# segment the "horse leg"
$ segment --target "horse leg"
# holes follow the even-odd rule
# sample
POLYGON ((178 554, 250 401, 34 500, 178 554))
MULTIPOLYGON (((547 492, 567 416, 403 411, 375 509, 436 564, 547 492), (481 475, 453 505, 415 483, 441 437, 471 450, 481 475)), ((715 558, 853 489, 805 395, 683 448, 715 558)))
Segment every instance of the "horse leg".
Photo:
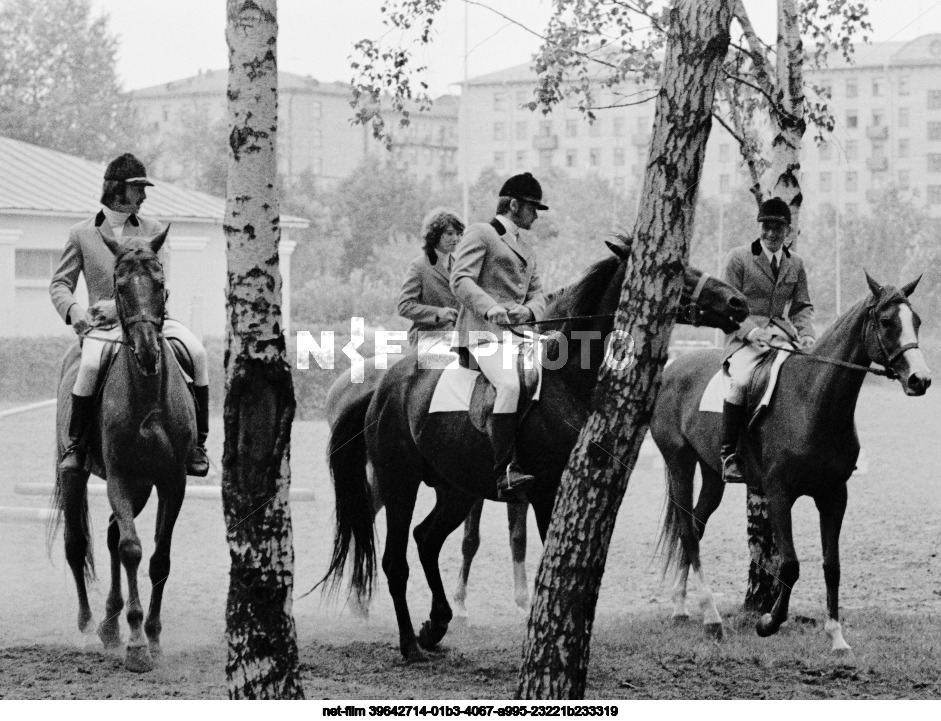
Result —
POLYGON ((62 494, 61 505, 63 509, 64 527, 64 542, 66 559, 74 578, 79 606, 77 621, 79 631, 84 635, 90 634, 94 628, 93 616, 88 599, 86 583, 86 556, 89 546, 87 510, 87 473, 65 473, 60 481, 62 494))
POLYGON ((98 628, 98 635, 106 649, 114 649, 120 646, 121 640, 119 615, 124 606, 124 600, 122 594, 121 569, 121 561, 119 549, 120 532, 113 512, 109 519, 107 535, 107 543, 110 559, 111 584, 105 607, 105 617, 98 628))
POLYGON ((428 620, 423 624, 418 636, 418 642, 425 649, 434 648, 446 634, 453 614, 446 595, 440 573, 439 562, 440 551, 446 539, 464 520, 475 501, 474 497, 449 488, 443 488, 439 485, 436 489, 437 501, 431 513, 413 530, 419 556, 432 597, 432 604, 428 620))
POLYGON ((778 594, 770 613, 764 614, 757 623, 756 630, 759 636, 766 637, 777 633, 781 625, 788 618, 789 601, 793 588, 799 577, 799 563, 794 546, 792 528, 791 509, 792 503, 779 496, 769 496, 769 516, 775 540, 780 550, 781 558, 778 574, 778 594))
POLYGON ((530 601, 525 563, 527 539, 527 525, 528 503, 507 503, 507 513, 511 551, 513 566, 514 590, 514 598, 517 609, 521 617, 528 617, 530 601))
POLYGON ((142 547, 134 521, 135 515, 143 506, 150 491, 149 487, 142 499, 138 498, 131 499, 130 494, 123 486, 128 482, 109 477, 108 489, 112 507, 120 535, 118 546, 121 562, 124 568, 128 584, 127 621, 130 628, 130 634, 127 644, 125 665, 128 670, 139 672, 151 671, 153 667, 153 662, 143 630, 144 611, 140 599, 137 574, 142 557, 142 547))
POLYGON ((419 483, 420 471, 416 471, 412 474, 403 476, 407 481, 397 488, 395 493, 383 494, 389 496, 389 501, 386 505, 386 540, 382 563, 396 615, 400 640, 400 651, 407 662, 423 661, 426 657, 419 648, 412 623, 406 597, 406 592, 409 573, 407 558, 407 549, 409 537, 409 530, 416 500, 419 483))
POLYGON ((462 562, 457 583, 452 598, 454 602, 454 619, 466 622, 468 615, 466 604, 467 585, 472 561, 479 548, 480 542, 479 529, 484 500, 479 498, 473 505, 464 522, 464 535, 462 545, 462 562))
POLYGON ((676 623, 683 623, 689 620, 689 613, 686 606, 688 581, 690 566, 684 563, 677 571, 676 578, 671 593, 671 600, 673 604, 673 610, 670 618, 676 623))
MULTIPOLYGON (((702 485, 693 515, 693 519, 698 539, 702 540, 708 520, 718 507, 723 497, 725 485, 720 474, 705 463, 699 462, 702 478, 702 485)), ((717 640, 723 639, 723 629, 722 620, 715 603, 714 597, 702 568, 701 556, 697 553, 693 566, 700 585, 700 608, 703 612, 704 624, 707 633, 717 640)))
POLYGON ((823 568, 827 594, 828 617, 824 628, 831 641, 831 653, 842 653, 852 650, 843 638, 839 615, 839 589, 840 577, 839 538, 843 519, 847 503, 847 488, 845 483, 839 483, 829 496, 814 498, 819 512, 823 558, 823 568))
POLYGON ((171 565, 170 555, 172 535, 184 498, 186 480, 184 475, 170 488, 162 493, 158 490, 158 505, 155 536, 155 549, 150 559, 149 574, 152 586, 152 592, 147 616, 144 627, 149 644, 149 649, 153 657, 158 658, 163 654, 160 644, 160 635, 162 628, 160 616, 163 596, 171 565))

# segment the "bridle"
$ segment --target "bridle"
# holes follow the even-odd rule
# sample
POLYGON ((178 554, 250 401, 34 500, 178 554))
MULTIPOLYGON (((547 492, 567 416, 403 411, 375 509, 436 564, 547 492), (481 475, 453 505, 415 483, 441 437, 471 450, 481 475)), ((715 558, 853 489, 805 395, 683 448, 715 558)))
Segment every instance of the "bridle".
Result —
MULTIPOLYGON (((895 362, 908 350, 919 349, 918 341, 903 344, 893 353, 889 352, 880 329, 876 313, 879 305, 877 300, 870 304, 867 313, 867 320, 863 328, 863 342, 865 347, 869 348, 869 326, 875 327, 874 335, 880 351, 885 361, 879 361, 886 369, 892 373, 894 378, 900 377, 894 369, 895 362)), ((899 302, 908 305, 914 317, 918 318, 906 299, 899 302)))

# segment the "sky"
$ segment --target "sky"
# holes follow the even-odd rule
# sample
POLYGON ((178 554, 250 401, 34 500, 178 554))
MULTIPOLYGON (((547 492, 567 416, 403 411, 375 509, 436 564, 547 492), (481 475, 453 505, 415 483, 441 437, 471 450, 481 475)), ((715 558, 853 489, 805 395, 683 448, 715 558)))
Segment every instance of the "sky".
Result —
MULTIPOLYGON (((125 90, 148 87, 197 74, 200 70, 227 69, 227 51, 225 41, 225 0, 92 0, 93 10, 110 15, 110 27, 119 40, 118 69, 125 90)), ((386 30, 381 21, 382 0, 278 0, 280 69, 326 81, 349 81, 353 77, 349 64, 354 42, 363 38, 378 39, 386 30)), ((473 77, 528 62, 539 46, 540 39, 479 3, 447 0, 437 21, 434 47, 420 59, 430 69, 424 77, 433 96, 460 90, 456 86, 464 77, 464 29, 465 7, 468 20, 468 76, 473 77)), ((906 40, 941 30, 941 0, 870 0, 873 41, 906 40)), ((488 0, 491 8, 540 33, 552 12, 552 0, 488 0)), ((769 42, 775 38, 775 2, 771 0, 744 0, 757 32, 769 42)))

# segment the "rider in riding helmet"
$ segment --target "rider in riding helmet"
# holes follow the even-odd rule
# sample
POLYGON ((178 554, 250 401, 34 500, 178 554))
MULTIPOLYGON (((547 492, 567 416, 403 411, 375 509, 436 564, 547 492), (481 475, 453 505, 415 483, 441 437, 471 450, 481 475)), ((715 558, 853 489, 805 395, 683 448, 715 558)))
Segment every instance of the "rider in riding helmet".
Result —
POLYGON ((721 455, 723 480, 727 483, 743 483, 745 479, 736 451, 740 434, 747 422, 747 390, 751 376, 760 361, 772 348, 772 339, 779 338, 775 343, 790 342, 800 349, 808 349, 815 342, 814 309, 809 296, 807 277, 802 259, 783 245, 790 230, 791 214, 788 204, 776 196, 762 203, 758 215, 761 231, 760 238, 749 244, 732 249, 726 261, 724 280, 746 296, 750 314, 738 330, 726 335, 724 362, 730 381, 729 394, 724 405, 721 455))
MULTIPOLYGON (((95 216, 72 226, 66 246, 50 285, 50 294, 54 305, 66 324, 70 324, 78 335, 82 346, 81 362, 73 389, 68 445, 59 463, 60 471, 81 471, 85 464, 84 437, 93 417, 95 396, 102 353, 106 343, 120 340, 122 332, 117 320, 114 296, 114 257, 102 237, 118 242, 129 237, 153 237, 164 229, 157 221, 137 215, 146 197, 146 188, 154 184, 147 179, 144 165, 133 154, 125 153, 112 161, 105 171, 100 210, 95 216), (80 273, 84 274, 90 307, 85 310, 74 295, 80 273)), ((205 349, 196 337, 178 321, 166 317, 163 327, 164 336, 182 341, 194 363, 194 394, 196 402, 197 444, 187 462, 187 474, 197 476, 208 475, 208 463, 205 444, 208 433, 208 369, 205 349)))
POLYGON ((495 216, 489 223, 477 223, 469 227, 454 252, 450 281, 451 289, 462 305, 456 323, 459 353, 471 353, 481 371, 495 387, 496 398, 487 428, 494 454, 498 496, 510 501, 534 479, 519 468, 515 459, 516 413, 520 390, 516 366, 504 360, 511 355, 502 351, 508 335, 510 343, 520 343, 501 324, 541 320, 545 311, 546 299, 536 265, 535 253, 520 231, 528 231, 537 218, 537 211, 549 209, 542 202, 542 187, 529 172, 510 177, 501 188, 495 216))

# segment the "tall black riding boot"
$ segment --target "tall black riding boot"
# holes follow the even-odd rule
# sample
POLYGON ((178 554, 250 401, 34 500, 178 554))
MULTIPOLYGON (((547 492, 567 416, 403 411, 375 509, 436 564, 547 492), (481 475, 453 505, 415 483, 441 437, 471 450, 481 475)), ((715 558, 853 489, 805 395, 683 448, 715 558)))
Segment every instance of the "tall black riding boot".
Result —
POLYGON ((63 454, 58 467, 60 472, 78 472, 84 470, 86 458, 85 443, 86 431, 91 423, 94 410, 95 396, 80 396, 73 393, 71 397, 71 408, 68 445, 63 454))
POLYGON ((488 424, 488 432, 494 453, 498 497, 502 500, 515 501, 520 500, 520 495, 536 478, 522 471, 518 466, 515 456, 516 415, 511 413, 505 414, 491 414, 488 424))
POLYGON ((193 391, 196 407, 197 441, 187 461, 187 474, 191 476, 204 477, 209 473, 209 462, 205 445, 209 430, 209 391, 208 386, 194 386, 193 391))
POLYGON ((747 420, 747 407, 726 402, 723 408, 723 424, 722 443, 720 451, 720 456, 722 464, 722 478, 725 483, 744 483, 745 479, 741 462, 737 453, 738 441, 747 420))

